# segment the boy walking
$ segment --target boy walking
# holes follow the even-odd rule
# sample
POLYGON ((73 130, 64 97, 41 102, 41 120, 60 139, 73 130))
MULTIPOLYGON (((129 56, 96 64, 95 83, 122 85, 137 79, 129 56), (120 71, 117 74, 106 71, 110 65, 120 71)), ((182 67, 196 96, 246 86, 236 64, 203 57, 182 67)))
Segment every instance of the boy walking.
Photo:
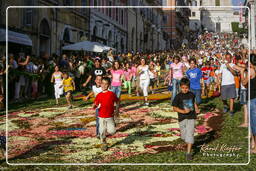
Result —
POLYGON ((181 134, 181 139, 185 141, 187 145, 187 149, 186 158, 188 160, 192 160, 192 156, 191 152, 192 146, 194 142, 194 133, 195 127, 196 113, 200 113, 197 105, 195 102, 195 95, 191 92, 190 91, 190 82, 188 78, 182 78, 180 82, 180 86, 181 90, 179 94, 176 95, 173 101, 172 105, 175 112, 178 112, 178 118, 181 134))
POLYGON ((118 99, 116 96, 113 92, 108 90, 109 87, 111 82, 109 78, 106 78, 104 77, 101 84, 102 92, 97 95, 94 102, 94 108, 99 108, 99 132, 100 138, 102 145, 102 150, 105 151, 109 148, 108 147, 106 141, 106 132, 110 133, 108 134, 113 134, 116 132, 114 120, 114 108, 115 110, 114 103, 118 103, 118 99))

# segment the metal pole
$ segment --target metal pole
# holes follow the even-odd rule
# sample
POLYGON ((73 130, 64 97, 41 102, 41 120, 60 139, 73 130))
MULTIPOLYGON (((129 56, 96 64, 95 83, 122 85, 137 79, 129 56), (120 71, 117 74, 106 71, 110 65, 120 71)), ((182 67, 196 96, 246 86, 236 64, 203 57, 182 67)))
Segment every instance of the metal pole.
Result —
POLYGON ((256 40, 255 39, 255 4, 254 3, 256 2, 251 2, 251 48, 254 49, 255 49, 256 46, 255 45, 256 41, 255 43, 256 40))

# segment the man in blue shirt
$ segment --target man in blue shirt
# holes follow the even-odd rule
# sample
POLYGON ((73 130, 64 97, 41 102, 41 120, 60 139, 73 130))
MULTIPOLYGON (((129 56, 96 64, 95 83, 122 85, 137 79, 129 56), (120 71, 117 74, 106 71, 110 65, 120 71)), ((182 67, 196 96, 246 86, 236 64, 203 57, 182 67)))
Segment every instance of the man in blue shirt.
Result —
POLYGON ((202 73, 200 69, 196 67, 196 60, 195 58, 191 58, 189 61, 190 65, 190 69, 186 72, 186 74, 190 81, 190 88, 191 92, 195 95, 196 99, 196 103, 199 104, 201 103, 201 86, 200 81, 202 77, 202 73))

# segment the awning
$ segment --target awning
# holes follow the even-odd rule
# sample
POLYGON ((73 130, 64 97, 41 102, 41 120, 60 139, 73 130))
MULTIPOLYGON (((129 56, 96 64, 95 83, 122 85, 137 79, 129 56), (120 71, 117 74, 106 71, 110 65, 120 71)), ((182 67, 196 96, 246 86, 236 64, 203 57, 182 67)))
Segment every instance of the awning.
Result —
POLYGON ((115 51, 116 49, 105 45, 101 43, 97 42, 92 42, 100 46, 105 50, 103 51, 107 51, 111 49, 115 51))
MULTIPOLYGON (((32 46, 32 41, 28 35, 12 31, 8 30, 8 42, 16 43, 19 44, 28 46, 32 46)), ((5 42, 6 40, 6 30, 4 29, 0 29, 0 42, 5 42)))
POLYGON ((79 42, 74 44, 64 46, 62 49, 65 50, 77 51, 81 50, 95 52, 103 52, 103 48, 100 46, 99 46, 92 42, 88 41, 81 41, 83 42, 79 42))
POLYGON ((64 50, 70 50, 77 51, 81 50, 95 52, 102 52, 110 49, 111 47, 106 46, 98 42, 84 41, 76 43, 75 44, 67 45, 62 48, 64 50))

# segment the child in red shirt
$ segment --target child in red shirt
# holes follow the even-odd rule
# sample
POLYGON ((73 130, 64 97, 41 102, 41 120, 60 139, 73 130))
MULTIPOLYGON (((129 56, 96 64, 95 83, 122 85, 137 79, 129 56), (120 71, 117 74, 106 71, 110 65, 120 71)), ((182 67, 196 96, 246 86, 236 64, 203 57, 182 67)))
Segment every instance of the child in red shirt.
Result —
POLYGON ((210 85, 210 84, 212 81, 211 75, 210 75, 213 70, 210 66, 210 63, 208 62, 206 62, 204 67, 201 68, 202 74, 203 72, 204 87, 204 91, 202 91, 202 92, 204 96, 208 96, 208 92, 210 85))
POLYGON ((102 79, 101 88, 102 86, 102 92, 97 95, 94 102, 94 108, 99 108, 99 130, 100 138, 102 145, 102 150, 105 151, 107 150, 106 136, 106 132, 110 133, 108 134, 113 134, 116 132, 114 118, 114 108, 115 110, 114 103, 118 103, 118 99, 116 96, 113 92, 108 90, 108 89, 110 85, 110 79, 106 77, 102 79))

